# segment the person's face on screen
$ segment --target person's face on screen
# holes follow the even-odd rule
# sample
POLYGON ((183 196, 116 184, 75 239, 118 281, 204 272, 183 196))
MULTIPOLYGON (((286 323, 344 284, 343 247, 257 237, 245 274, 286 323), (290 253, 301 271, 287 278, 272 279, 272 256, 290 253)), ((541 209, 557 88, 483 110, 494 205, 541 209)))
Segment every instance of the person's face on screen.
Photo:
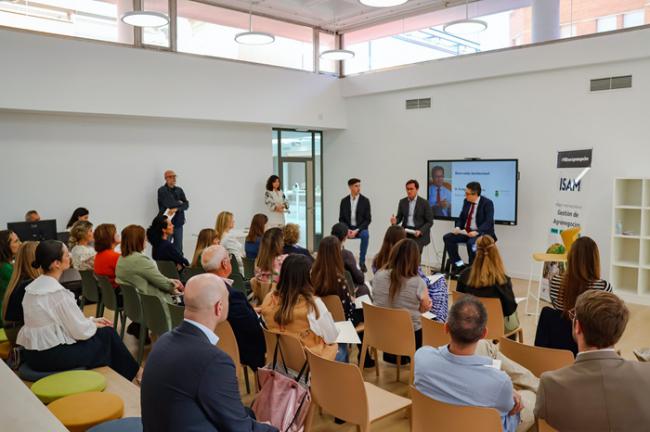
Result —
POLYGON ((413 183, 408 183, 410 184, 406 185, 406 189, 407 197, 412 200, 413 199, 417 196, 418 190, 413 183))
POLYGON ((444 171, 442 170, 434 170, 432 173, 432 184, 438 187, 442 186, 444 181, 444 171))
POLYGON ((465 192, 465 196, 466 200, 472 203, 476 203, 476 202, 478 199, 479 195, 474 192, 468 188, 466 188, 465 192))
POLYGON ((352 196, 356 196, 360 193, 360 189, 361 187, 360 183, 356 183, 350 186, 349 185, 350 191, 352 196))

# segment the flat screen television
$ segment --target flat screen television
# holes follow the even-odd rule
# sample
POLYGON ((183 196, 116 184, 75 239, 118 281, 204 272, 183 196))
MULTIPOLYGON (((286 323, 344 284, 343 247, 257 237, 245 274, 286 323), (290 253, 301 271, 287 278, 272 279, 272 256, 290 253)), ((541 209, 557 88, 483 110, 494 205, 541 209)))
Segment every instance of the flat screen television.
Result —
POLYGON ((57 240, 56 220, 42 220, 38 222, 19 222, 7 223, 7 229, 14 231, 21 241, 57 240))

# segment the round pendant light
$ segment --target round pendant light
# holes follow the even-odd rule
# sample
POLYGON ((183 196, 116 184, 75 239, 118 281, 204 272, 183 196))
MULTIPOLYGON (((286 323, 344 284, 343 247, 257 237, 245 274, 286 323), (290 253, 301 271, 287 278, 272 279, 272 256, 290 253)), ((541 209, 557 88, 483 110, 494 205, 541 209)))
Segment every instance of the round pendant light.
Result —
POLYGON ((275 40, 275 36, 269 33, 253 31, 252 28, 252 1, 251 3, 251 7, 249 11, 249 27, 248 31, 239 33, 235 37, 235 41, 240 44, 249 45, 265 45, 273 43, 275 40))
POLYGON ((365 6, 381 8, 382 7, 395 7, 404 4, 409 0, 359 0, 361 4, 365 5, 365 6))
POLYGON ((469 16, 469 9, 468 11, 469 0, 466 0, 466 15, 465 19, 456 20, 448 23, 443 26, 443 30, 444 32, 456 35, 467 35, 479 33, 487 29, 488 25, 486 21, 481 20, 477 19, 470 19, 469 16))
POLYGON ((166 14, 154 11, 128 11, 120 18, 126 24, 137 27, 161 27, 166 25, 169 23, 169 19, 166 14))
POLYGON ((320 58, 326 60, 342 61, 349 60, 355 57, 355 53, 353 51, 341 49, 330 50, 324 51, 320 54, 320 58))

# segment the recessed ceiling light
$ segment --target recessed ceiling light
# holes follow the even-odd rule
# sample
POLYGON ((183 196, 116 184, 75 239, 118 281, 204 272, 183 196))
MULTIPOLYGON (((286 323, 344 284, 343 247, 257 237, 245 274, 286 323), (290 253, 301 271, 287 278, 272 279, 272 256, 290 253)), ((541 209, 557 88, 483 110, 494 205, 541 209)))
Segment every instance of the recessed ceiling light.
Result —
POLYGON ((392 7, 401 5, 407 2, 409 0, 359 0, 361 4, 371 7, 392 7))
POLYGON ((326 60, 334 60, 336 61, 341 60, 343 61, 351 59, 355 57, 355 53, 353 51, 341 49, 336 49, 334 50, 330 50, 324 51, 320 54, 320 58, 326 60))
POLYGON ((159 27, 167 25, 169 23, 169 19, 167 15, 156 11, 128 11, 120 19, 125 23, 137 27, 159 27))

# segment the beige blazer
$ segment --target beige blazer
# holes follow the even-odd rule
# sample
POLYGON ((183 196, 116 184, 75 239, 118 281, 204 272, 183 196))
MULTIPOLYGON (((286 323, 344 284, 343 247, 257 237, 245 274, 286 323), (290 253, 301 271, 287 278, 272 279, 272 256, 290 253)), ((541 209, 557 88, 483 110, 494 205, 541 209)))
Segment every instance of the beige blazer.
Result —
POLYGON ((546 420, 548 424, 562 432, 584 431, 595 432, 605 431, 630 432, 650 431, 650 363, 643 363, 625 360, 612 351, 594 351, 580 354, 573 365, 554 371, 543 373, 540 379, 535 410, 535 416, 546 420))

